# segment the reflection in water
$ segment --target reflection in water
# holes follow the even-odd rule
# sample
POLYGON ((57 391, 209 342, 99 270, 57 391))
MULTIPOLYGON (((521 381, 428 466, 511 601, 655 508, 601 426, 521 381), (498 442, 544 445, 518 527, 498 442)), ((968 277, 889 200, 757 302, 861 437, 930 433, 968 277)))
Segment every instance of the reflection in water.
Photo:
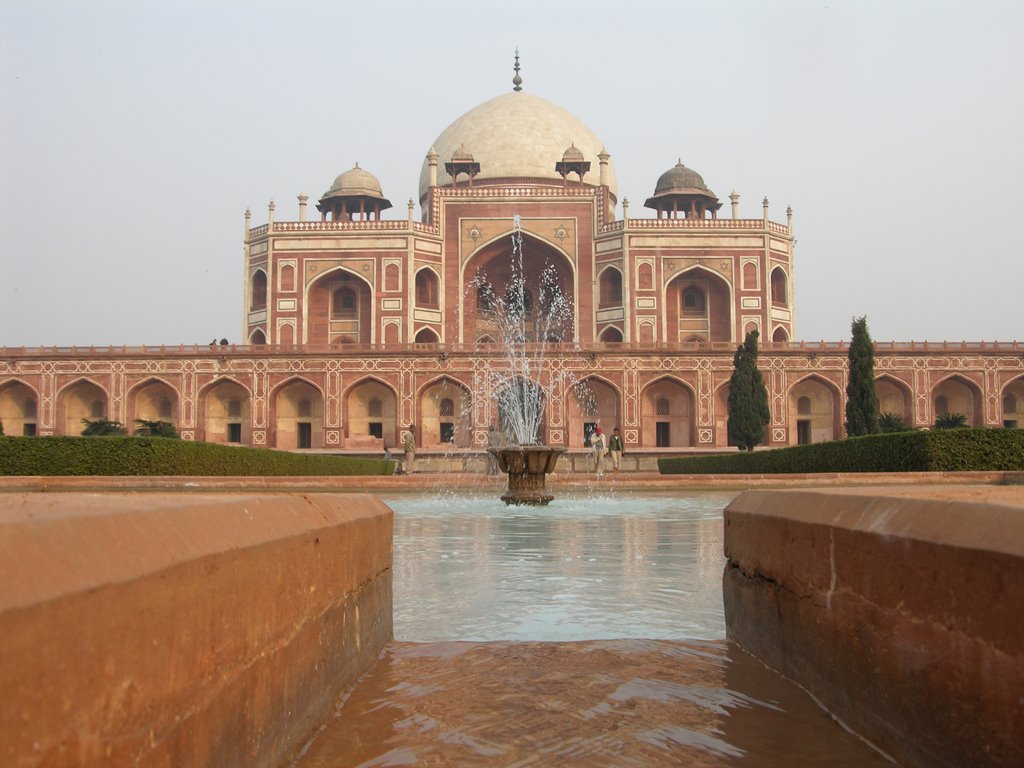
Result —
POLYGON ((833 722, 801 690, 725 641, 685 642, 676 641, 608 640, 562 643, 399 643, 391 646, 377 666, 365 676, 297 763, 298 768, 340 768, 380 766, 603 766, 652 768, 656 766, 741 766, 745 768, 822 768, 838 766, 869 768, 891 765, 833 722))
POLYGON ((721 512, 734 494, 710 493, 685 497, 631 496, 558 498, 547 508, 507 508, 498 499, 396 497, 386 501, 396 511, 394 585, 396 639, 408 641, 459 640, 580 640, 602 638, 725 638, 720 582, 724 563, 721 512))

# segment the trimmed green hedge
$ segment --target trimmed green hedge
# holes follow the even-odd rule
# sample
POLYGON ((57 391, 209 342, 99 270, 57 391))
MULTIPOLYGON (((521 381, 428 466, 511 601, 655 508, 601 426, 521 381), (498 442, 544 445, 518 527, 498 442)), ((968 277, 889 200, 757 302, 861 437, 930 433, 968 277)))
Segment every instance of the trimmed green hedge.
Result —
POLYGON ((113 436, 109 437, 0 437, 0 475, 57 476, 67 475, 128 476, 304 476, 389 475, 394 473, 395 461, 320 454, 297 453, 150 437, 113 436))
POLYGON ((872 435, 788 448, 714 455, 659 459, 658 463, 661 474, 763 474, 859 472, 990 471, 1024 471, 1024 430, 976 428, 905 432, 872 435))

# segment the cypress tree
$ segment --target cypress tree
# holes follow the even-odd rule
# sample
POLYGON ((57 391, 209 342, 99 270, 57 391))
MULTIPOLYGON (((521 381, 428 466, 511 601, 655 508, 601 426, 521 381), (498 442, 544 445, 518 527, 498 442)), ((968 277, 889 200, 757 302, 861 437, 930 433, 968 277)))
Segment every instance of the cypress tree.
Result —
POLYGON ((858 318, 854 318, 851 325, 852 337, 848 352, 849 364, 849 373, 846 391, 847 395, 845 428, 848 436, 854 436, 878 433, 880 429, 879 420, 879 413, 874 376, 874 348, 867 327, 866 316, 858 318))
POLYGON ((739 346, 734 356, 734 370, 729 384, 728 413, 728 433, 730 441, 742 450, 751 451, 764 440, 764 428, 770 421, 770 414, 767 391, 761 374, 757 367, 758 347, 757 349, 758 331, 748 333, 743 344, 739 346))

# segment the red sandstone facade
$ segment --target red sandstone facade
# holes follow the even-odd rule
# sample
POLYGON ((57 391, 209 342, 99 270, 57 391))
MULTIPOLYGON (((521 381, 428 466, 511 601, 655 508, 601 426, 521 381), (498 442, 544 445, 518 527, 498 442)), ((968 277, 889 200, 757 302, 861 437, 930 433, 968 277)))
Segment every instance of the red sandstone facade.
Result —
MULTIPOLYGON (((300 195, 298 221, 278 221, 271 202, 267 223, 252 228, 248 210, 245 225, 244 345, 170 348, 0 349, 0 419, 7 434, 79 435, 82 418, 112 418, 131 426, 139 418, 171 421, 186 439, 285 448, 376 450, 398 446, 405 424, 418 425, 421 446, 485 447, 488 425, 501 421, 488 372, 508 365, 480 284, 482 276, 500 293, 508 276, 514 217, 520 216, 527 290, 538 296, 540 274, 547 267, 573 311, 547 340, 547 374, 554 383, 545 407, 544 440, 579 449, 591 424, 621 428, 628 450, 725 448, 728 386, 734 349, 748 331, 759 330, 772 415, 767 441, 772 447, 842 437, 847 369, 845 344, 795 344, 792 212, 784 224, 770 220, 767 199, 760 218, 739 218, 739 195, 731 195, 731 218, 717 217, 721 205, 700 176, 680 163, 661 176, 647 205, 658 217, 630 218, 628 200, 616 219, 617 193, 609 154, 575 118, 538 98, 515 92, 487 102, 456 121, 438 139, 437 146, 459 146, 446 157, 431 149, 421 175, 419 221, 411 198, 406 218, 381 219, 390 206, 374 176, 357 167, 340 175, 318 203, 320 221, 307 219, 307 196, 300 195), (509 126, 546 125, 543 133, 501 133, 509 126), (450 176, 440 177, 439 159, 450 176)), ((1024 348, 1014 343, 876 345, 876 370, 881 411, 899 414, 911 426, 931 426, 938 412, 962 413, 976 426, 1024 426, 1024 348)))

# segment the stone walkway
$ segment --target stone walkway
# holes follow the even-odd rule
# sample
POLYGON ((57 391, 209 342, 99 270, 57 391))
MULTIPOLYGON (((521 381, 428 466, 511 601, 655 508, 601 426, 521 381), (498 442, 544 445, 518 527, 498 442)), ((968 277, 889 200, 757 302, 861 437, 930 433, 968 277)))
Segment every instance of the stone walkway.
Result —
POLYGON ((343 701, 337 713, 306 746, 292 768, 367 768, 383 766, 607 766, 782 767, 891 766, 889 762, 844 730, 800 690, 736 648, 722 642, 688 643, 668 641, 619 640, 564 643, 395 643, 343 701))

